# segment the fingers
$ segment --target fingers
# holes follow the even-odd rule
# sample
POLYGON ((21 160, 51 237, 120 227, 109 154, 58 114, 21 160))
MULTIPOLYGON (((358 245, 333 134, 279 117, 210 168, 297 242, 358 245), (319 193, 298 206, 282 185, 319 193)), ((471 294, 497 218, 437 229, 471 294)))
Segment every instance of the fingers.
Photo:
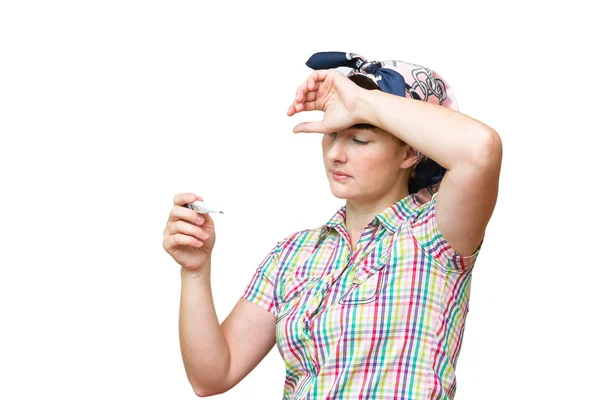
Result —
POLYGON ((293 128, 293 132, 296 133, 302 132, 309 133, 321 133, 325 132, 325 128, 323 126, 320 121, 313 121, 311 122, 303 122, 297 125, 293 128))
POLYGON ((188 236, 192 237, 200 241, 208 240, 209 234, 203 229, 197 226, 193 225, 181 220, 172 223, 168 225, 166 230, 166 234, 173 236, 182 234, 188 236))
POLYGON ((205 220, 201 215, 190 209, 189 209, 183 205, 191 203, 197 200, 203 201, 201 197, 196 195, 192 193, 183 193, 175 196, 173 200, 175 206, 172 208, 167 221, 167 224, 171 223, 177 220, 185 220, 191 223, 196 224, 203 224, 205 220))
POLYGON ((296 112, 307 111, 319 110, 316 101, 318 96, 317 92, 320 86, 320 84, 313 81, 306 81, 297 89, 295 98, 292 104, 287 111, 287 115, 290 116, 294 115, 296 112))
POLYGON ((292 105, 287 109, 287 115, 291 116, 298 112, 320 110, 323 105, 319 103, 319 91, 323 85, 323 88, 320 93, 321 98, 326 98, 328 93, 333 85, 333 82, 336 77, 345 77, 345 75, 338 71, 332 70, 316 70, 308 76, 306 80, 297 88, 292 105))
POLYGON ((316 97, 316 92, 318 91, 320 84, 310 77, 306 81, 297 88, 295 96, 294 101, 299 103, 308 100, 314 100, 316 97))
POLYGON ((172 223, 178 220, 184 220, 190 223, 200 225, 204 223, 205 219, 204 217, 192 210, 182 206, 175 206, 171 209, 167 223, 168 224, 172 223))
MULTIPOLYGON (((292 106, 295 110, 300 111, 296 108, 296 104, 300 104, 308 102, 315 101, 317 97, 317 93, 322 84, 326 82, 327 78, 330 77, 329 85, 331 85, 333 80, 336 76, 344 76, 341 72, 333 70, 316 70, 310 74, 304 82, 297 88, 292 106)), ((288 108, 288 114, 292 111, 288 108)), ((305 108, 304 111, 308 111, 305 108)))
POLYGON ((176 234, 168 237, 164 240, 163 246, 170 254, 175 249, 180 246, 184 246, 185 245, 195 247, 201 247, 204 243, 200 241, 191 236, 180 234, 176 234))
POLYGON ((183 245, 195 247, 201 247, 210 236, 200 225, 204 224, 206 218, 183 205, 199 200, 203 198, 192 193, 182 193, 174 196, 173 201, 174 205, 171 210, 166 226, 163 232, 163 246, 169 253, 173 253, 178 247, 183 245))
POLYGON ((165 244, 165 249, 170 249, 170 246, 181 245, 188 245, 198 247, 198 244, 209 238, 209 234, 205 230, 198 226, 204 222, 204 217, 198 216, 196 212, 180 206, 174 206, 171 212, 169 220, 163 232, 163 236, 165 244), (190 211, 193 215, 190 216, 190 211))
POLYGON ((311 102, 295 103, 289 107, 288 106, 287 115, 291 116, 298 112, 307 111, 312 111, 317 110, 322 111, 317 105, 315 101, 309 101, 311 102))
POLYGON ((317 95, 316 91, 310 91, 312 92, 308 92, 304 97, 303 103, 309 102, 312 102, 316 100, 317 96, 317 95))
POLYGON ((203 199, 199 196, 194 195, 196 194, 190 193, 183 193, 175 195, 173 201, 174 205, 181 205, 191 203, 197 200, 203 201, 203 199))
POLYGON ((308 111, 320 110, 321 112, 321 108, 317 106, 316 101, 306 101, 304 102, 295 104, 293 107, 295 112, 308 111))
POLYGON ((310 81, 310 79, 304 82, 297 88, 296 92, 296 96, 294 100, 297 102, 302 102, 304 99, 305 95, 311 91, 312 90, 314 90, 314 82, 310 81))

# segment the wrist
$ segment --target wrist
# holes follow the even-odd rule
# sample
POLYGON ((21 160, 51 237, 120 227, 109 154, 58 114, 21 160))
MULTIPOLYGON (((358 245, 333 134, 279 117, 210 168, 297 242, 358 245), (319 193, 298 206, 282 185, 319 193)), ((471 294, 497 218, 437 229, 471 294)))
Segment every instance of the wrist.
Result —
POLYGON ((210 279, 210 262, 204 266, 197 270, 191 271, 181 267, 180 272, 181 278, 188 280, 197 280, 210 279))
POLYGON ((377 100, 378 95, 385 94, 379 90, 372 90, 362 89, 361 94, 358 99, 356 116, 358 123, 368 124, 373 125, 379 127, 379 122, 377 114, 377 107, 375 107, 377 100))

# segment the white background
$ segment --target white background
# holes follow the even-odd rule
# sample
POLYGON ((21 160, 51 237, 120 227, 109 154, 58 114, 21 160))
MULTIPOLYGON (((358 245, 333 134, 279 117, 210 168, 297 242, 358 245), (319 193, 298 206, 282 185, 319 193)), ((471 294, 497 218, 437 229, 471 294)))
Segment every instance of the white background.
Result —
MULTIPOLYGON (((560 8, 553 2, 422 2, 378 1, 365 5, 336 2, 263 2, 123 1, 6 1, 0 7, 0 163, 2 180, 0 278, 0 399, 195 399, 185 374, 178 342, 179 267, 162 248, 163 231, 175 193, 194 192, 226 212, 216 216, 217 242, 213 255, 212 283, 216 310, 221 321, 228 315, 260 262, 277 241, 295 231, 323 225, 344 202, 331 194, 321 159, 320 134, 292 134, 295 123, 320 119, 320 112, 285 115, 296 89, 312 71, 304 63, 317 51, 355 52, 373 60, 398 59, 431 67, 453 85, 461 111, 496 129, 503 141, 504 155, 499 198, 473 275, 470 310, 457 371, 457 400, 598 398, 599 264, 597 254, 596 148, 598 107, 597 15, 575 0, 560 8)), ((218 399, 281 399, 285 369, 276 347, 241 383, 218 399)))

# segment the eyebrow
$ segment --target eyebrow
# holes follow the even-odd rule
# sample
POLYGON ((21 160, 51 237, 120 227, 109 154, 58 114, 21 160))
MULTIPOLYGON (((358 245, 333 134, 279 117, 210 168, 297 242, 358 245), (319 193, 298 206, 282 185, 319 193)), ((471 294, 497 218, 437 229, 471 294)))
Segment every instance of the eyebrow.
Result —
POLYGON ((373 125, 364 123, 360 123, 350 127, 349 129, 360 129, 358 130, 367 129, 373 129, 376 127, 373 125))
POLYGON ((371 124, 361 123, 362 124, 357 124, 352 126, 346 129, 355 130, 369 130, 375 133, 376 134, 381 134, 380 128, 371 124))

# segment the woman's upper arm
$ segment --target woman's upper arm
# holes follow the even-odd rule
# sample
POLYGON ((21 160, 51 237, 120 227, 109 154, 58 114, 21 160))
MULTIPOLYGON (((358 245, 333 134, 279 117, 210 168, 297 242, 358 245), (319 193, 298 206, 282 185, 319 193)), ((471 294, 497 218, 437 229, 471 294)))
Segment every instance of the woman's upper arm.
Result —
POLYGON ((221 324, 223 334, 229 346, 230 360, 230 366, 228 375, 218 393, 225 392, 236 385, 255 368, 274 346, 276 342, 275 335, 275 318, 274 314, 244 298, 240 298, 228 316, 221 324))
POLYGON ((475 252, 483 239, 486 227, 491 217, 497 200, 502 153, 502 148, 499 136, 493 131, 485 147, 481 151, 481 158, 475 162, 466 162, 456 166, 446 172, 436 195, 437 199, 435 209, 437 222, 440 232, 450 246, 460 255, 467 256, 475 252))
POLYGON ((276 342, 275 329, 276 324, 275 293, 276 277, 279 270, 279 253, 290 237, 280 240, 266 256, 255 270, 254 273, 233 309, 221 325, 223 334, 228 344, 230 356, 230 364, 227 378, 222 382, 218 393, 224 392, 232 388, 254 369, 273 347, 276 342))

